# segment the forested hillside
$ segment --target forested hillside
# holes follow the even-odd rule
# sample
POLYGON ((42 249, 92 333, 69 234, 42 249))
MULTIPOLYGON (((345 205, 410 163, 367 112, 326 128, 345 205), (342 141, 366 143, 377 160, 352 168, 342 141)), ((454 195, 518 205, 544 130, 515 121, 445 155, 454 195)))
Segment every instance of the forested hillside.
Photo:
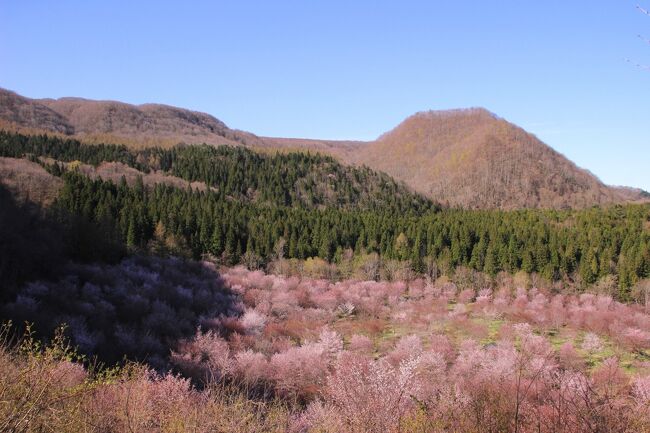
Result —
POLYGON ((626 299, 629 286, 650 275, 650 207, 644 204, 579 210, 468 211, 439 208, 381 174, 365 169, 345 168, 328 157, 298 153, 261 155, 242 148, 197 146, 166 149, 152 148, 135 151, 116 145, 85 145, 73 140, 2 133, 0 137, 0 155, 12 157, 27 156, 43 164, 64 182, 51 210, 60 219, 64 214, 67 225, 74 231, 75 255, 82 259, 86 249, 90 257, 116 257, 129 250, 153 251, 199 258, 207 254, 226 264, 245 262, 259 267, 277 258, 319 258, 336 263, 351 255, 378 254, 379 261, 398 261, 417 273, 450 273, 460 265, 494 276, 502 271, 536 273, 552 281, 571 276, 585 286, 609 276, 620 289, 619 298, 626 299), (145 172, 157 170, 191 181, 203 181, 214 188, 201 191, 160 184, 148 189, 139 178, 134 184, 89 179, 71 165, 58 162, 77 160, 95 165, 103 161, 118 161, 145 172), (87 240, 101 237, 105 243, 87 240))
POLYGON ((650 433, 650 180, 647 119, 650 90, 644 68, 650 2, 551 2, 159 1, 0 1, 0 83, 28 96, 0 87, 0 433, 650 433))
POLYGON ((391 130, 372 141, 323 140, 303 138, 261 137, 251 133, 232 129, 209 114, 158 104, 133 105, 115 101, 96 101, 79 98, 31 99, 0 88, 0 128, 31 134, 48 133, 89 143, 121 143, 123 149, 141 150, 150 147, 172 150, 179 144, 196 145, 202 143, 212 146, 227 145, 265 151, 298 152, 317 152, 335 157, 340 162, 383 172, 433 201, 455 207, 487 209, 550 208, 583 208, 594 205, 642 202, 649 201, 648 194, 639 189, 612 187, 604 184, 590 172, 581 168, 528 132, 485 109, 479 108, 422 112, 412 115, 391 130))
POLYGON ((345 249, 357 252, 376 252, 385 259, 408 260, 415 271, 424 273, 427 261, 432 260, 448 271, 461 265, 494 275, 500 271, 515 272, 520 270, 539 273, 552 280, 576 272, 588 284, 608 275, 617 275, 622 290, 650 274, 650 207, 641 205, 577 211, 469 211, 447 210, 416 215, 402 215, 389 212, 335 209, 315 210, 277 206, 263 206, 219 199, 217 194, 181 190, 159 185, 150 192, 140 186, 116 185, 110 182, 92 181, 76 173, 64 174, 65 184, 57 205, 97 223, 107 219, 116 225, 127 245, 144 248, 151 240, 163 233, 173 235, 184 241, 195 258, 206 252, 225 259, 229 264, 238 263, 244 253, 255 254, 263 263, 271 258, 279 241, 287 242, 282 250, 287 257, 303 259, 316 256, 329 260, 340 260, 345 249))
POLYGON ((0 132, 0 318, 11 321, 0 329, 0 375, 0 430, 18 431, 23 422, 34 431, 168 431, 385 432, 480 431, 646 431, 648 427, 650 322, 647 315, 650 289, 650 205, 635 204, 568 210, 467 210, 442 207, 387 176, 367 168, 345 167, 329 156, 305 153, 257 153, 242 147, 208 145, 137 148, 111 144, 86 144, 72 139, 0 132), (8 336, 26 330, 19 346, 8 336), (587 419, 594 430, 580 430, 587 419), (55 335, 49 346, 40 343, 55 335))
MULTIPOLYGON (((365 168, 344 167, 331 157, 306 153, 291 153, 261 154, 241 147, 225 146, 177 146, 169 149, 151 148, 132 150, 123 145, 104 144, 88 145, 72 139, 64 139, 44 135, 28 136, 0 131, 0 156, 18 158, 29 156, 33 159, 45 157, 64 162, 78 161, 93 165, 103 162, 119 162, 144 172, 161 171, 192 182, 196 181, 203 182, 212 187, 220 199, 238 200, 260 204, 314 208, 330 207, 417 213, 434 208, 431 201, 411 191, 388 176, 365 168)), ((57 171, 59 165, 49 168, 57 171)))

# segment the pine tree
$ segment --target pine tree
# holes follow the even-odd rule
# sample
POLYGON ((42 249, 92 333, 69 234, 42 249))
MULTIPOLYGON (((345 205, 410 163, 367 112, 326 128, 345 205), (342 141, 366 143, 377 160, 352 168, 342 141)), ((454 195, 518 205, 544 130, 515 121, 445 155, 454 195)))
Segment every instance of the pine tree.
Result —
POLYGON ((224 249, 224 245, 221 230, 219 224, 215 224, 210 241, 210 246, 209 250, 214 256, 219 257, 223 253, 224 249))
POLYGON ((136 235, 136 225, 134 217, 132 213, 129 218, 129 220, 126 238, 126 243, 127 247, 131 248, 135 248, 137 240, 136 235))
POLYGON ((492 276, 496 275, 498 271, 498 260, 497 255, 493 246, 491 242, 487 249, 485 257, 485 261, 483 269, 484 272, 492 276))

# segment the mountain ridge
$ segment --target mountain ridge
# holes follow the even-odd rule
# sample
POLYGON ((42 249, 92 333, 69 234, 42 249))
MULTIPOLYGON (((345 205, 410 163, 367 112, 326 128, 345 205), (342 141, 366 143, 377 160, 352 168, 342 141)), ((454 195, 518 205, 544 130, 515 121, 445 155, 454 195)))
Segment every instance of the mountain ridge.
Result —
POLYGON ((628 202, 647 201, 648 197, 645 191, 629 187, 611 187, 604 184, 592 173, 578 166, 530 133, 482 107, 436 111, 421 111, 411 116, 373 141, 327 140, 300 138, 262 137, 249 132, 233 129, 212 115, 162 104, 150 103, 134 105, 112 100, 99 101, 75 97, 30 99, 0 87, 0 127, 27 133, 53 133, 91 142, 113 142, 137 148, 151 146, 171 147, 180 143, 242 146, 264 151, 314 151, 332 155, 345 164, 369 167, 386 173, 429 198, 452 207, 473 208, 567 208, 628 202))

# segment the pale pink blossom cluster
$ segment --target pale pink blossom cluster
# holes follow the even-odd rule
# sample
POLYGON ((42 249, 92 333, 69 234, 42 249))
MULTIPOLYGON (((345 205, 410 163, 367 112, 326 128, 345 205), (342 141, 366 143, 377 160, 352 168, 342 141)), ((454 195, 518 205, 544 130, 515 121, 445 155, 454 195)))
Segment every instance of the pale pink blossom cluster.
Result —
MULTIPOLYGON (((259 406, 278 400, 291 409, 284 426, 293 433, 324 432, 366 433, 476 431, 535 433, 650 432, 650 366, 646 359, 649 347, 650 318, 638 306, 621 304, 607 297, 585 294, 577 296, 551 295, 534 289, 510 291, 503 289, 460 290, 449 281, 425 282, 328 281, 277 276, 237 268, 221 271, 222 283, 233 293, 210 293, 208 285, 196 285, 189 293, 184 284, 156 282, 155 273, 142 266, 126 265, 132 280, 143 283, 137 292, 129 295, 134 311, 146 300, 147 314, 143 321, 169 335, 163 328, 175 325, 166 318, 181 314, 159 298, 144 295, 155 287, 164 291, 164 298, 187 304, 203 298, 229 300, 228 308, 203 309, 193 336, 175 340, 169 359, 177 375, 138 370, 127 379, 106 383, 93 392, 92 403, 101 408, 129 408, 128 418, 115 418, 114 412, 98 413, 100 429, 108 431, 111 424, 126 425, 127 431, 171 431, 198 413, 195 431, 256 431, 241 426, 204 424, 226 408, 213 406, 215 412, 205 412, 206 405, 214 403, 219 389, 238 389, 259 406)), ((62 361, 52 372, 65 387, 76 387, 87 378, 83 368, 62 361)), ((144 341, 128 327, 116 325, 117 339, 136 345, 144 341)), ((84 299, 99 296, 105 288, 91 282, 80 287, 84 299)), ((24 295, 34 299, 50 290, 47 285, 34 285, 24 295)), ((76 333, 83 336, 83 324, 72 322, 76 333)), ((22 308, 33 308, 32 302, 20 301, 22 308)), ((226 413, 221 421, 238 419, 226 413)))
POLYGON ((603 353, 606 344, 625 350, 643 351, 649 348, 650 319, 638 307, 617 302, 609 297, 586 294, 576 296, 550 295, 537 290, 520 288, 513 292, 503 289, 459 290, 452 283, 352 281, 331 281, 291 278, 232 268, 223 273, 223 280, 241 297, 243 313, 228 340, 233 351, 230 380, 270 387, 279 395, 298 397, 307 403, 306 409, 293 417, 292 426, 295 431, 317 431, 384 432, 399 431, 402 422, 423 410, 438 425, 452 429, 510 431, 516 426, 518 431, 580 431, 586 412, 595 410, 605 419, 622 422, 618 414, 606 408, 645 404, 648 398, 648 367, 637 363, 643 374, 633 379, 621 369, 619 359, 609 358, 589 373, 586 356, 603 353), (560 332, 569 340, 554 348, 547 336, 560 332), (487 323, 499 324, 491 331, 487 323))
POLYGON ((453 321, 455 326, 463 328, 474 338, 485 338, 481 331, 472 325, 472 319, 479 318, 528 323, 540 330, 573 329, 587 334, 584 350, 597 352, 603 345, 603 336, 631 350, 642 351, 650 348, 650 317, 638 307, 617 302, 608 296, 588 294, 575 295, 547 294, 535 289, 518 288, 514 293, 504 289, 493 290, 488 288, 478 290, 466 289, 459 291, 453 283, 432 284, 419 279, 408 282, 343 281, 335 282, 263 274, 259 271, 251 272, 243 268, 232 268, 223 274, 224 279, 241 297, 245 304, 244 308, 268 315, 267 321, 257 317, 257 334, 262 323, 289 322, 290 326, 305 317, 318 317, 317 326, 299 337, 306 337, 318 327, 334 322, 338 319, 372 318, 390 323, 400 323, 419 332, 431 332, 431 323, 453 321))

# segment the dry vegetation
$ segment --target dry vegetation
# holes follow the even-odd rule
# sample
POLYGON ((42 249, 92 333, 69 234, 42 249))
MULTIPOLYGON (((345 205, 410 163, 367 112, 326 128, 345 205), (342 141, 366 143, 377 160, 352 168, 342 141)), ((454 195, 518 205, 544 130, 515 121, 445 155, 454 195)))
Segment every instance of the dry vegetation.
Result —
POLYGON ((353 157, 354 161, 388 173, 437 201, 454 206, 474 208, 544 208, 579 207, 623 201, 623 195, 604 185, 590 173, 579 168, 532 135, 482 109, 443 112, 427 112, 414 115, 376 141, 360 149, 353 157))
POLYGON ((63 185, 62 179, 49 174, 45 169, 38 164, 25 159, 5 158, 0 156, 0 183, 5 186, 22 201, 32 201, 41 205, 48 205, 52 203, 58 195, 60 189, 63 185))
POLYGON ((152 187, 158 184, 162 184, 181 189, 191 188, 198 191, 203 191, 207 190, 207 185, 203 182, 188 182, 188 181, 161 171, 153 171, 145 173, 119 162, 104 162, 96 167, 86 164, 79 165, 79 170, 84 174, 92 179, 100 178, 104 180, 110 180, 117 184, 124 178, 129 185, 134 185, 140 177, 144 185, 152 187))
POLYGON ((0 88, 0 117, 3 127, 27 133, 40 133, 44 132, 71 135, 92 143, 103 142, 117 143, 140 147, 155 145, 169 147, 181 142, 190 143, 253 145, 260 140, 252 134, 230 129, 222 122, 207 114, 156 104, 146 104, 138 106, 114 101, 95 101, 78 98, 44 99, 40 100, 30 99, 0 88))
POLYGON ((153 140, 183 142, 192 144, 196 143, 219 144, 242 144, 253 145, 258 139, 252 134, 230 129, 222 122, 208 114, 157 104, 147 104, 136 106, 114 101, 95 101, 76 98, 62 98, 55 100, 43 100, 37 101, 66 118, 74 128, 75 134, 82 137, 106 134, 111 136, 135 140, 142 143, 153 140))
POLYGON ((64 116, 52 110, 45 106, 27 98, 22 97, 13 92, 0 88, 0 118, 3 122, 3 126, 11 126, 23 128, 29 130, 37 130, 56 133, 69 134, 73 133, 74 129, 67 121, 64 116))
POLYGON ((198 391, 192 386, 189 380, 169 373, 161 374, 140 365, 130 364, 120 369, 90 369, 82 367, 82 361, 68 345, 60 332, 50 345, 43 347, 29 334, 17 344, 13 344, 6 329, 0 350, 0 431, 13 433, 26 432, 46 432, 69 433, 87 432, 108 433, 161 432, 236 432, 247 433, 270 432, 286 432, 289 418, 288 412, 283 404, 276 402, 251 401, 237 390, 214 386, 198 391))

